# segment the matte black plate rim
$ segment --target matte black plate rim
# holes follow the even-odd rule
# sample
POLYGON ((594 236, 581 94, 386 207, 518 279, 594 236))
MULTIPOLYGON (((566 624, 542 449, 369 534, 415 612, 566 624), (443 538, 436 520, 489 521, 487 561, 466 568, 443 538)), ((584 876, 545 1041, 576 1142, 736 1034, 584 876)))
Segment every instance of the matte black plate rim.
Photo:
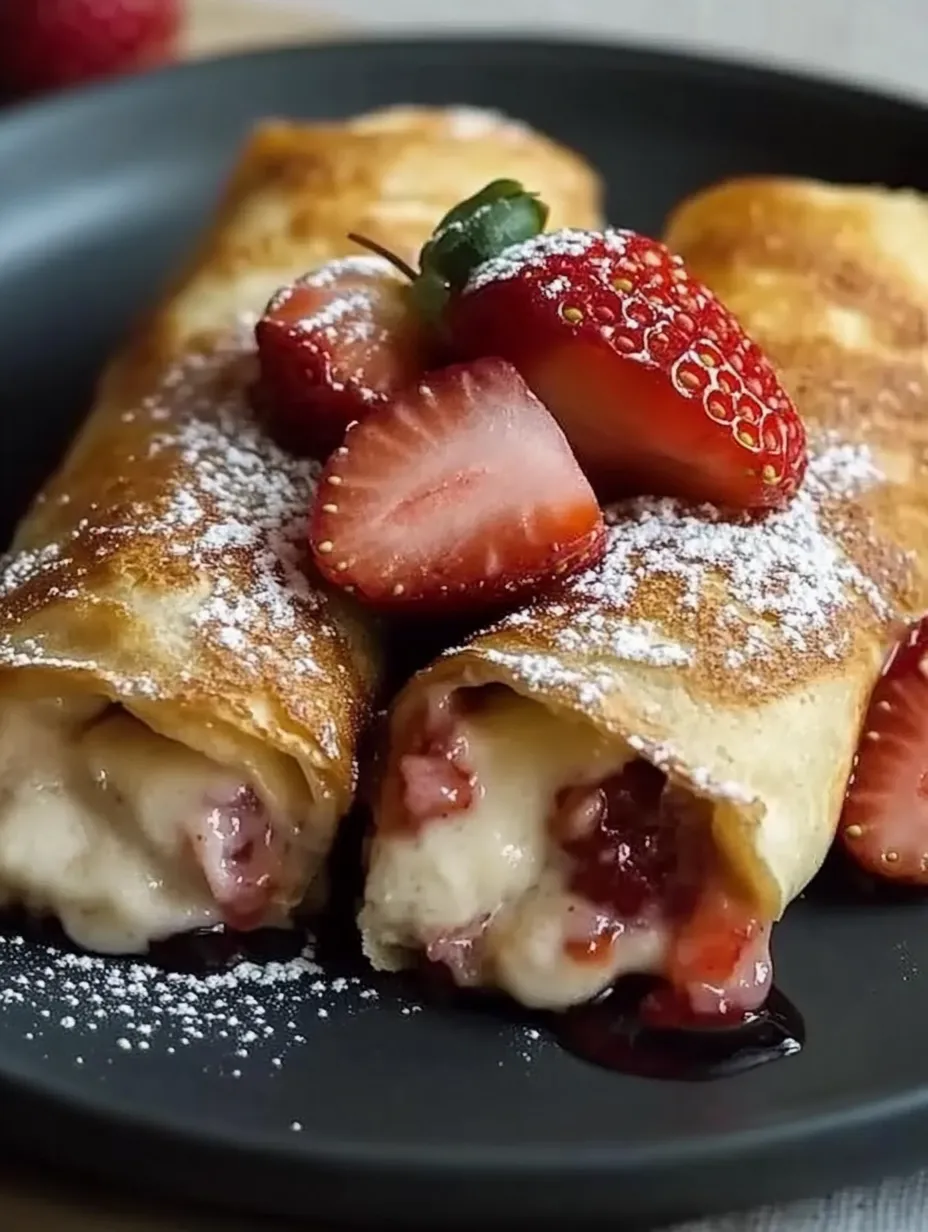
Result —
MULTIPOLYGON (((450 1148, 437 1144, 402 1147, 386 1142, 358 1144, 349 1140, 313 1141, 312 1154, 319 1166, 352 1167, 377 1161, 377 1166, 402 1171, 422 1167, 453 1174, 477 1171, 485 1175, 522 1173, 526 1176, 553 1168, 563 1175, 576 1175, 608 1168, 618 1172, 668 1168, 676 1164, 723 1163, 736 1164, 739 1158, 750 1158, 759 1147, 770 1148, 795 1144, 798 1136, 810 1143, 837 1133, 852 1134, 859 1129, 928 1113, 928 1086, 848 1105, 833 1099, 831 1108, 772 1126, 674 1139, 646 1145, 622 1142, 597 1146, 530 1145, 494 1146, 488 1150, 465 1146, 450 1148)), ((118 1116, 120 1124, 141 1133, 171 1138, 179 1145, 215 1147, 286 1159, 296 1165, 306 1162, 307 1150, 295 1149, 297 1140, 285 1132, 245 1140, 241 1135, 211 1127, 209 1131, 195 1129, 182 1120, 141 1115, 126 1108, 118 1116)), ((72 1112, 114 1121, 113 1113, 95 1103, 78 1084, 66 1095, 58 1084, 46 1083, 40 1072, 25 1075, 2 1075, 2 1085, 15 1088, 49 1106, 67 1107, 72 1112)))
POLYGON ((714 77, 722 74, 745 86, 762 83, 792 92, 862 101, 889 111, 927 111, 928 107, 917 97, 864 83, 855 84, 823 74, 749 60, 605 39, 595 42, 568 32, 556 37, 530 36, 511 31, 490 35, 472 34, 449 39, 426 34, 395 39, 385 32, 358 38, 330 39, 225 54, 198 61, 193 60, 32 100, 8 103, 0 115, 0 136, 16 135, 17 125, 29 126, 37 122, 54 122, 67 110, 73 118, 107 103, 118 103, 121 95, 133 96, 162 90, 166 81, 194 76, 224 76, 230 66, 319 55, 349 56, 376 48, 379 54, 403 59, 411 54, 465 50, 480 54, 511 53, 515 48, 530 55, 559 56, 566 46, 575 54, 659 73, 675 67, 688 75, 714 77))

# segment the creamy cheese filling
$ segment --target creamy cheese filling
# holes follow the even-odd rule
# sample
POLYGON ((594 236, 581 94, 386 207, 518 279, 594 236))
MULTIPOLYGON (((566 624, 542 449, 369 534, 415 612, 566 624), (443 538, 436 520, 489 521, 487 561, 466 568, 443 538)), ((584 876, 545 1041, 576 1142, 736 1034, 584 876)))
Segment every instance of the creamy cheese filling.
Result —
POLYGON ((211 801, 230 800, 242 784, 235 772, 176 742, 159 735, 126 712, 99 699, 74 698, 0 699, 0 895, 4 901, 55 915, 75 943, 100 952, 142 951, 150 941, 219 922, 220 912, 191 847, 191 819, 202 818, 211 801))
POLYGON ((468 974, 471 981, 493 984, 530 1006, 561 1007, 587 1000, 624 973, 658 971, 666 958, 669 936, 657 925, 627 930, 620 943, 606 948, 596 961, 575 958, 568 943, 594 935, 600 920, 614 927, 617 923, 569 891, 564 853, 549 835, 549 818, 560 789, 601 782, 637 756, 624 742, 604 739, 591 725, 553 714, 543 706, 507 690, 493 693, 492 701, 459 719, 454 731, 463 735, 467 764, 475 773, 477 793, 468 809, 406 831, 391 831, 375 838, 361 920, 367 951, 380 964, 398 964, 404 950, 450 951, 442 939, 456 933, 459 949, 471 939, 480 956, 468 974))

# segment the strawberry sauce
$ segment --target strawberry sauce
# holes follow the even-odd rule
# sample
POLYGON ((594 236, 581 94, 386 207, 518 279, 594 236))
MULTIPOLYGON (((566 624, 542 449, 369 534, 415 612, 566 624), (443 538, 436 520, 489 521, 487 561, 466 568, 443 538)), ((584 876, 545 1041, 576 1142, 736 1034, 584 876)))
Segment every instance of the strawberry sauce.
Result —
POLYGON ((570 889, 585 900, 610 909, 617 917, 628 920, 645 918, 657 908, 662 916, 681 917, 693 911, 711 839, 701 817, 687 818, 693 801, 673 798, 664 773, 643 759, 635 759, 596 788, 562 791, 553 824, 562 846, 572 860, 570 889))
POLYGON ((606 910, 616 921, 614 936, 598 934, 585 945, 573 939, 566 944, 574 961, 600 961, 613 943, 619 944, 625 923, 660 920, 671 925, 673 940, 663 979, 628 976, 597 1002, 575 1008, 557 1020, 559 1038, 566 1048, 599 1065, 644 1076, 695 1080, 740 1071, 799 1050, 804 1034, 801 1018, 780 993, 770 991, 769 927, 757 919, 720 878, 711 832, 709 806, 675 790, 663 772, 639 758, 597 786, 561 792, 552 821, 553 834, 571 861, 569 885, 574 894, 606 910))
POLYGON ((551 823, 553 836, 569 859, 568 885, 573 894, 601 909, 613 924, 613 937, 599 929, 594 938, 572 938, 567 945, 574 959, 596 961, 628 927, 670 926, 672 940, 664 978, 702 1014, 725 1015, 732 1006, 751 1011, 764 1000, 769 984, 768 928, 756 919, 749 907, 728 887, 721 873, 711 830, 711 805, 677 789, 662 771, 639 757, 597 786, 561 791, 551 823))
MULTIPOLYGON (((671 784, 665 773, 640 757, 598 784, 566 788, 557 794, 548 823, 551 839, 566 856, 566 886, 574 900, 589 905, 589 922, 563 942, 572 961, 610 966, 612 953, 629 931, 658 929, 668 936, 668 949, 659 974, 627 974, 596 1001, 547 1016, 562 1047, 601 1067, 642 1076, 694 1080, 736 1073, 799 1051, 805 1038, 802 1018, 781 993, 771 988, 770 925, 756 918, 724 875, 712 833, 712 805, 671 784)), ((398 768, 396 817, 404 829, 465 812, 480 789, 459 720, 484 700, 480 690, 432 699, 398 768)), ((481 984, 480 940, 485 920, 431 940, 422 964, 432 978, 464 995, 481 984)))

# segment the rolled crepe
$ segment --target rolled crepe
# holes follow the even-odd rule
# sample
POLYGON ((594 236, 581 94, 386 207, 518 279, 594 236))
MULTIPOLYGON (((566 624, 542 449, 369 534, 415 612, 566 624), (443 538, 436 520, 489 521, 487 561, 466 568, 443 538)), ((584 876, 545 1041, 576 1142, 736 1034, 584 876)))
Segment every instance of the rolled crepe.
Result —
POLYGON ((73 939, 91 948, 130 952, 169 934, 222 922, 241 927, 277 923, 311 898, 339 819, 353 801, 359 736, 381 676, 376 629, 349 604, 322 588, 311 571, 305 528, 317 467, 277 449, 251 417, 247 394, 255 369, 252 321, 280 284, 353 249, 346 232, 358 229, 413 259, 442 213, 498 175, 518 173, 540 188, 564 221, 591 226, 598 218, 598 182, 581 160, 518 124, 484 113, 402 109, 328 125, 265 124, 249 141, 214 223, 186 272, 103 378, 94 409, 63 464, 24 517, 0 572, 0 898, 57 915, 73 939))
POLYGON ((610 509, 607 558, 560 594, 509 616, 443 656, 409 683, 393 709, 361 924, 365 947, 376 966, 396 967, 420 954, 449 966, 460 983, 499 987, 529 1005, 561 1008, 588 999, 626 973, 652 974, 682 981, 700 964, 694 946, 708 945, 711 976, 688 987, 693 1008, 751 1007, 764 998, 770 980, 768 929, 818 869, 832 841, 868 695, 903 622, 926 606, 928 519, 923 471, 928 395, 928 207, 915 197, 794 182, 759 181, 716 188, 679 209, 667 238, 770 353, 810 430, 811 458, 805 486, 787 509, 759 519, 727 520, 710 508, 689 509, 671 500, 640 499, 610 509))

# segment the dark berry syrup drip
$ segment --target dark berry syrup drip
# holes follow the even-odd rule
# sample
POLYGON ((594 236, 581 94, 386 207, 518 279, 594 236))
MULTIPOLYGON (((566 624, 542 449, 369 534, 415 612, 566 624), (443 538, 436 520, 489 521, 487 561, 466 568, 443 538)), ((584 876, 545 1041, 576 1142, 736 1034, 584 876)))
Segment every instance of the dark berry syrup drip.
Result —
POLYGON ((610 1071, 647 1078, 678 1081, 702 1081, 729 1077, 800 1052, 805 1040, 805 1025, 799 1012, 779 990, 773 988, 762 1008, 720 1019, 692 1015, 675 1023, 659 1011, 650 1022, 646 1007, 654 982, 630 978, 596 1001, 570 1010, 554 1020, 554 1032, 562 1048, 581 1059, 610 1071))

